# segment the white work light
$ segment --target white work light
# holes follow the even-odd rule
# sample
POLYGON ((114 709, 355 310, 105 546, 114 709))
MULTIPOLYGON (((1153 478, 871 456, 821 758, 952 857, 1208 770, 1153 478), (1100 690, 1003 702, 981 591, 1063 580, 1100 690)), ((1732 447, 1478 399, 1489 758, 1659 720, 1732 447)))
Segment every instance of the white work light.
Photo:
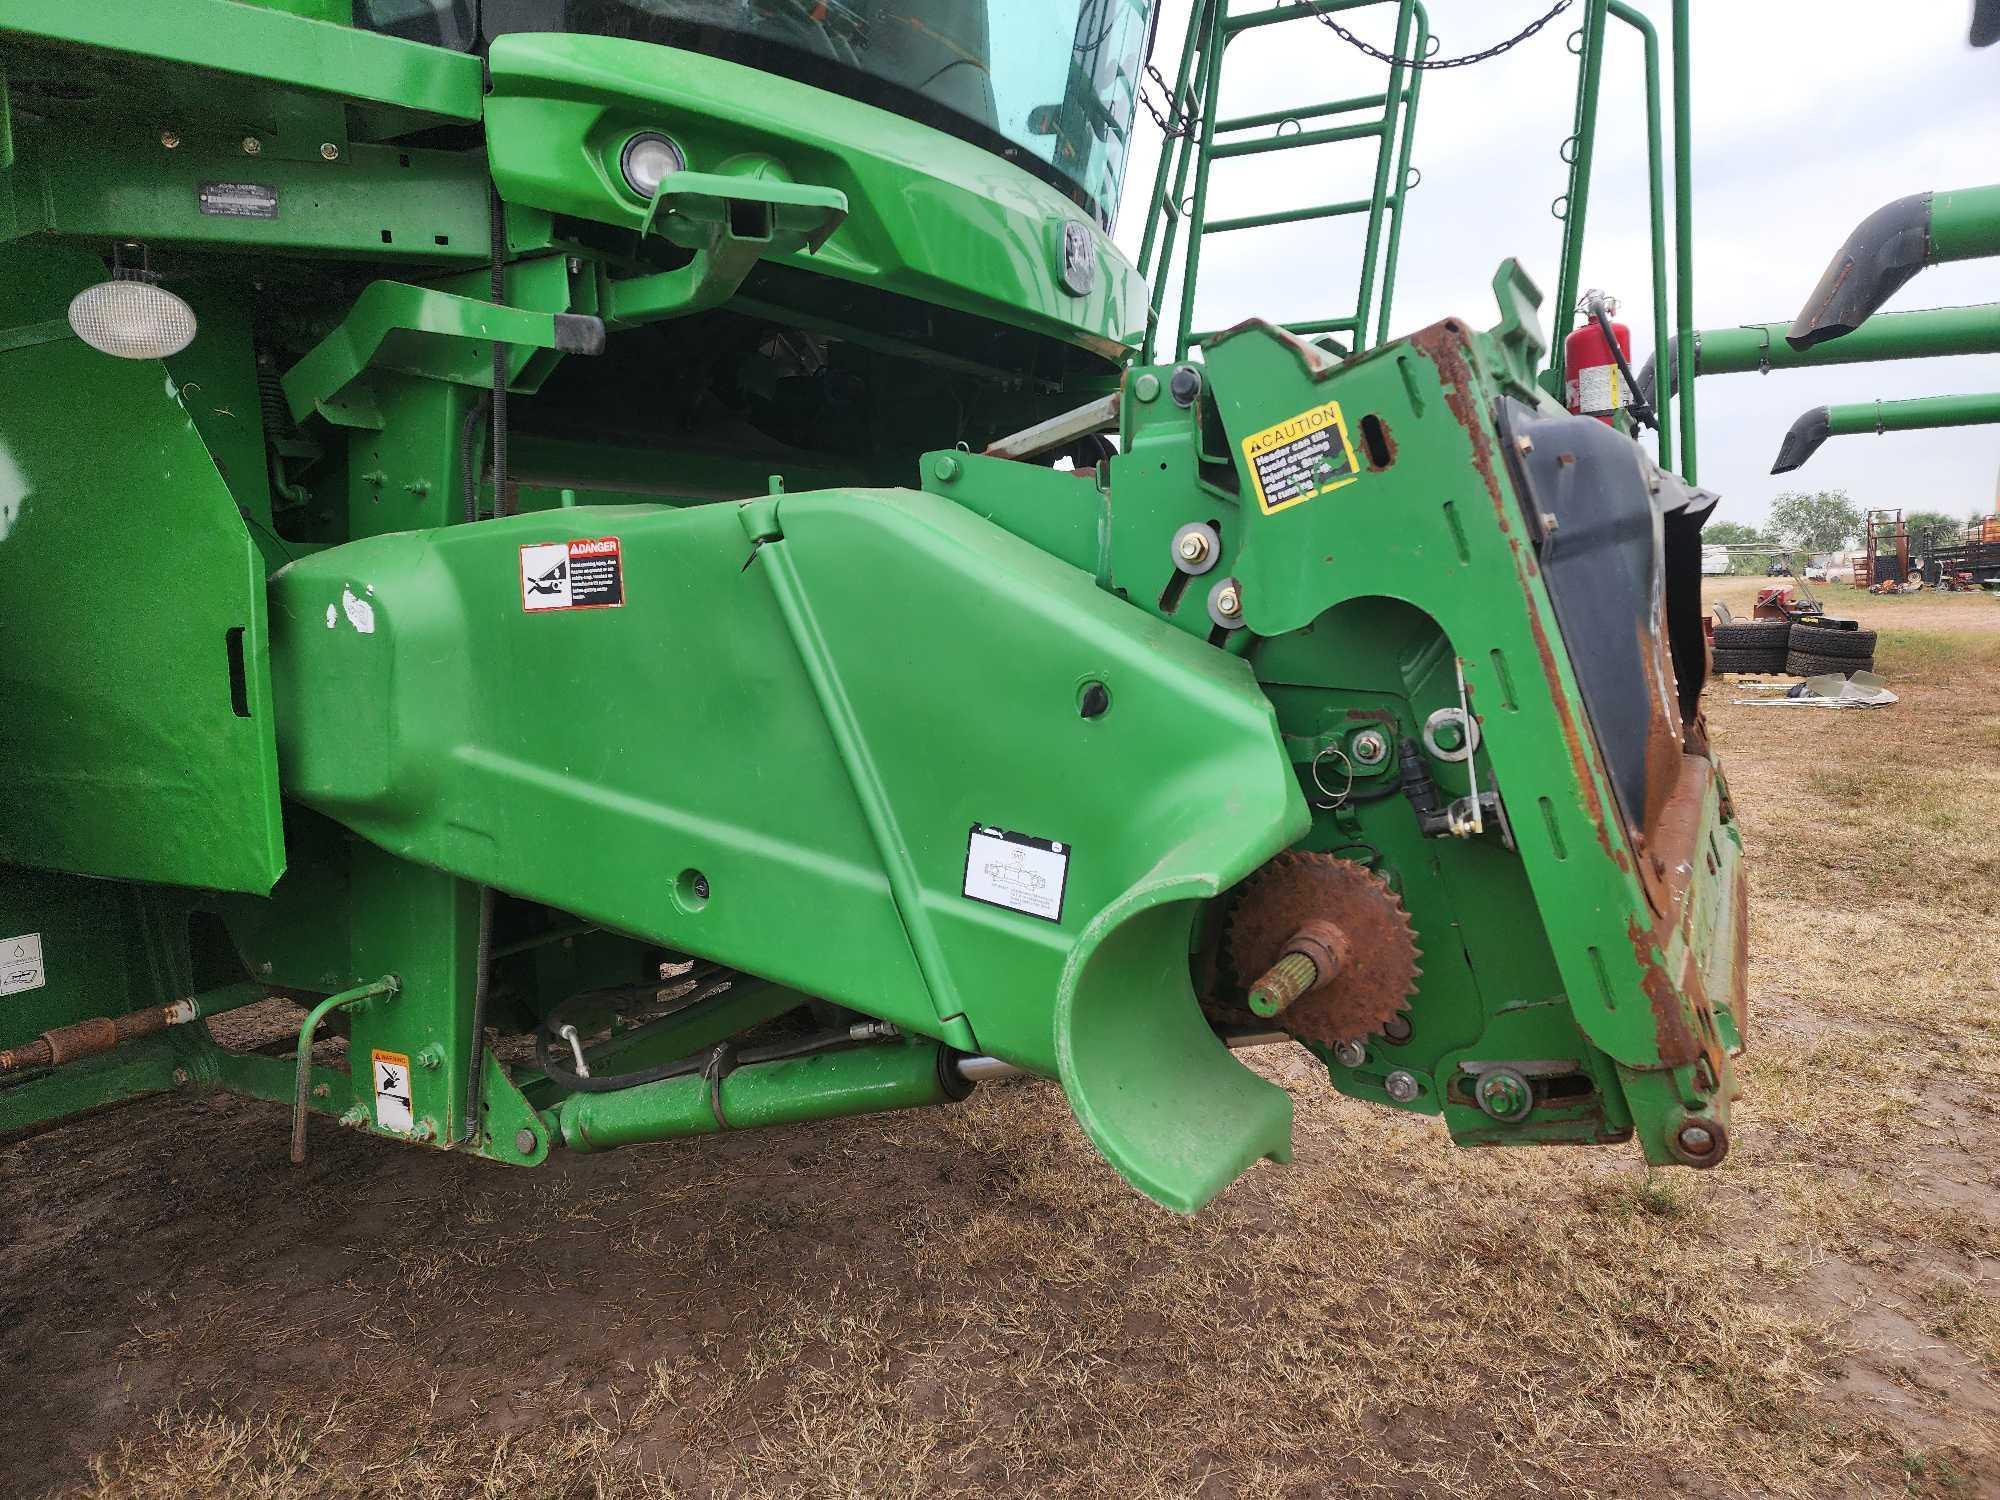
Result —
POLYGON ((114 253, 112 279, 86 288, 71 301, 66 319, 77 336, 91 347, 114 357, 139 360, 162 359, 183 351, 194 338, 198 323, 188 303, 158 285, 145 260, 142 246, 124 246, 114 253), (127 250, 140 257, 136 269, 123 263, 127 250))
POLYGON ((643 132, 632 137, 624 146, 620 158, 620 169, 630 189, 640 197, 650 200, 655 196, 664 177, 686 168, 686 158, 678 146, 667 137, 656 132, 643 132))

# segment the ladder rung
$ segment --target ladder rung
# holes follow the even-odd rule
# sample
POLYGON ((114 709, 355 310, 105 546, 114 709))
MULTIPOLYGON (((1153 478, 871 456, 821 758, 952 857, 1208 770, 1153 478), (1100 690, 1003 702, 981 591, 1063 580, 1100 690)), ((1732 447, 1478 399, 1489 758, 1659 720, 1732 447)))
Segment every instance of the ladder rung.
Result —
POLYGON ((1372 137, 1381 137, 1385 130, 1385 122, 1379 119, 1372 122, 1260 139, 1212 144, 1209 155, 1215 159, 1285 150, 1372 137))
POLYGON ((1339 202, 1298 209, 1278 211, 1210 222, 1204 225, 1204 233, 1217 233, 1365 213, 1374 205, 1372 199, 1339 202))
POLYGON ((1337 101, 1324 105, 1295 109, 1282 110, 1218 121, 1214 128, 1216 134, 1238 130, 1327 117, 1360 109, 1383 107, 1387 101, 1387 94, 1376 94, 1337 101))

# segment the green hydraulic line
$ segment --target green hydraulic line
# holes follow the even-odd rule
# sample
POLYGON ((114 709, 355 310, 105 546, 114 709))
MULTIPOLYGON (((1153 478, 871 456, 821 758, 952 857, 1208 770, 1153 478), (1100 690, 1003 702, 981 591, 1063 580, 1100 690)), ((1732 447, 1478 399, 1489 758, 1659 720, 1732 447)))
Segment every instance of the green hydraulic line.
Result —
POLYGON ((1187 35, 1182 48, 1176 83, 1168 104, 1168 120, 1181 122, 1182 132, 1163 140, 1150 199, 1148 217, 1137 263, 1138 274, 1151 281, 1146 332, 1140 357, 1143 364, 1154 361, 1158 319, 1179 220, 1178 204, 1184 191, 1193 147, 1185 128, 1189 109, 1188 86, 1190 73, 1201 48, 1202 29, 1211 5, 1222 4, 1225 0, 1197 0, 1191 11, 1187 35), (1164 220, 1166 233, 1161 241, 1158 274, 1152 274, 1155 239, 1164 220), (1172 198, 1165 196, 1170 165, 1174 174, 1172 198))
MULTIPOLYGON (((1581 260, 1586 229, 1608 0, 1589 0, 1585 13, 1579 57, 1579 77, 1572 133, 1567 142, 1569 171, 1567 192, 1562 200, 1563 244, 1555 307, 1558 331, 1566 333, 1580 297, 1581 260)), ((1556 391, 1561 392, 1566 376, 1562 337, 1551 340, 1556 391)))
POLYGON ((1820 406, 1801 414, 1787 433, 1771 473, 1788 473, 1803 465, 1828 437, 1965 426, 2000 424, 2000 394, 1969 394, 1820 406))
MULTIPOLYGON (((1877 315, 1843 338, 1800 349, 1785 340, 1786 323, 1770 323, 1700 331, 1678 338, 1669 356, 1684 377, 1918 358, 2000 353, 2000 302, 1877 315)), ((1650 363, 1639 379, 1643 390, 1652 387, 1654 367, 1650 363)), ((1682 384, 1683 412, 1692 393, 1682 384)))
POLYGON ((1388 176, 1394 155, 1396 116, 1405 83, 1406 63, 1414 18, 1414 0, 1401 0, 1392 52, 1397 61, 1392 65, 1388 93, 1389 102, 1381 119, 1376 164, 1362 261, 1361 280, 1354 316, 1354 341, 1356 354, 1365 347, 1370 311, 1373 303, 1386 200, 1388 196, 1388 176))
POLYGON ((1697 483, 1694 378, 1695 347, 1691 159, 1691 65, 1689 23, 1690 0, 1673 0, 1672 21, 1674 104, 1676 295, 1678 368, 1667 386, 1681 393, 1681 475, 1690 485, 1697 483))
MULTIPOLYGON (((1652 304, 1656 359, 1664 356, 1670 340, 1668 316, 1666 230, 1659 53, 1658 34, 1649 20, 1623 0, 1610 0, 1610 14, 1639 32, 1643 45, 1647 98, 1650 227, 1652 244, 1652 304)), ((1655 407, 1659 465, 1671 471, 1673 463, 1672 413, 1664 391, 1655 407)))
POLYGON ((964 1098, 973 1086, 957 1072, 953 1051, 933 1041, 844 1048, 776 1061, 746 1064, 732 1071, 695 1074, 603 1093, 572 1094, 544 1114, 553 1138, 576 1152, 595 1152, 631 1144, 935 1105, 964 1098))
MULTIPOLYGON (((1415 125, 1426 68, 1412 69, 1413 76, 1403 117, 1396 169, 1396 189, 1388 205, 1389 227, 1384 259, 1382 298, 1378 316, 1376 344, 1388 341, 1397 265, 1407 196, 1414 186, 1409 179, 1415 125)), ((1414 8, 1417 19, 1417 42, 1413 57, 1422 58, 1429 56, 1434 39, 1430 31, 1426 8, 1420 3, 1414 8)))
MULTIPOLYGON (((1181 300, 1174 359, 1185 360, 1189 348, 1212 152, 1200 149, 1196 163, 1194 188, 1189 209, 1188 243, 1181 290, 1181 300)), ((1213 0, 1210 9, 1210 29, 1203 43, 1201 84, 1202 118, 1199 140, 1207 142, 1213 141, 1226 20, 1226 0, 1213 0)))
POLYGON ((1836 252, 1786 336, 1798 348, 1848 336, 1870 318, 1898 290, 1928 265, 2000 255, 2000 184, 1947 192, 1920 193, 1893 200, 1862 219, 1836 252))
POLYGON ((355 1005, 380 995, 394 994, 401 987, 397 976, 390 975, 376 981, 341 992, 323 999, 310 1010, 301 1026, 296 1056, 296 1078, 291 1149, 291 1162, 301 1166, 305 1160, 307 1104, 311 1072, 311 1051, 315 1035, 322 1021, 334 1011, 355 1005))

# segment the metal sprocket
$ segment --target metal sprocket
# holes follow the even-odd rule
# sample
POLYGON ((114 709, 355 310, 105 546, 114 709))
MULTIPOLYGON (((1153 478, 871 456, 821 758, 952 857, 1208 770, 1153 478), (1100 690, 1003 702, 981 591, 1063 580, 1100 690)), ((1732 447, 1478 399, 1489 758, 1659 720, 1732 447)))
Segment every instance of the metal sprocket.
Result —
POLYGON ((1330 982, 1296 1000, 1272 1022, 1300 1039, 1329 1046, 1374 1034, 1404 1008, 1421 974, 1414 931, 1399 898, 1380 877, 1359 863, 1322 853, 1288 851, 1273 858, 1246 881, 1229 924, 1228 947, 1239 981, 1247 987, 1282 957, 1291 938, 1309 921, 1333 922, 1347 937, 1351 959, 1330 982))

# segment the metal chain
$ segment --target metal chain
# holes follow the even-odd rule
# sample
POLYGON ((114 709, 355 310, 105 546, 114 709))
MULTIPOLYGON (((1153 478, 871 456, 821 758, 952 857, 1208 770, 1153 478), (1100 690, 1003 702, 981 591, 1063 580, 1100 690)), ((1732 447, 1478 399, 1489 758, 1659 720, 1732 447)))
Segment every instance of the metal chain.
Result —
POLYGON ((1320 12, 1316 17, 1349 44, 1368 56, 1385 63, 1423 70, 1438 70, 1469 66, 1500 55, 1535 35, 1560 14, 1570 8, 1574 0, 1557 0, 1552 8, 1511 37, 1483 50, 1450 58, 1401 58, 1379 49, 1344 27, 1331 14, 1320 12))
MULTIPOLYGON (((1536 35, 1558 16, 1570 8, 1575 0, 1556 0, 1550 9, 1512 36, 1483 50, 1450 58, 1402 58, 1378 48, 1350 31, 1330 14, 1319 11, 1315 17, 1335 32, 1340 38, 1364 54, 1383 63, 1424 70, 1438 70, 1465 67, 1497 57, 1536 35)), ((1167 98, 1168 108, 1158 106, 1142 85, 1137 97, 1166 138, 1194 136, 1197 127, 1193 119, 1176 112, 1174 91, 1155 64, 1146 63, 1145 72, 1167 98)))
POLYGON ((1139 91, 1139 100, 1166 138, 1192 137, 1196 129, 1194 119, 1180 114, 1173 107, 1176 101, 1173 89, 1155 64, 1146 63, 1145 72, 1167 98, 1169 106, 1165 111, 1156 105, 1143 86, 1139 91))

